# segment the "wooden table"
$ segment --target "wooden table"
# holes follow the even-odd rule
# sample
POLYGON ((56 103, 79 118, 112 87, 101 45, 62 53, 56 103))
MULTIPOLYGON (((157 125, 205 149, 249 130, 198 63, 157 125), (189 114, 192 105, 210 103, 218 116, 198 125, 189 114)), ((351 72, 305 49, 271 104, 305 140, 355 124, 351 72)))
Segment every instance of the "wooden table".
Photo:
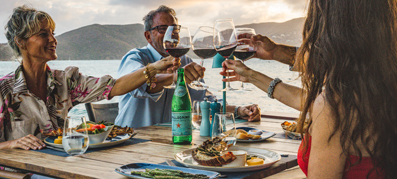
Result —
MULTIPOLYGON (((193 131, 193 140, 192 145, 173 145, 171 137, 171 127, 150 126, 136 129, 137 134, 134 138, 146 139, 151 141, 131 145, 117 146, 109 149, 92 152, 79 156, 62 157, 39 152, 14 149, 6 150, 0 150, 0 166, 4 166, 31 171, 35 173, 64 178, 126 178, 115 172, 115 168, 131 163, 152 163, 157 164, 165 162, 165 159, 173 159, 174 154, 190 148, 195 148, 208 138, 206 137, 200 137, 198 129, 193 131)), ((252 143, 237 143, 238 146, 242 146, 268 149, 283 154, 295 155, 301 142, 297 140, 274 138, 274 137, 262 142, 252 143)), ((264 115, 260 122, 246 122, 237 124, 237 126, 247 126, 274 132, 282 132, 280 125, 284 120, 289 118, 280 118, 269 115, 264 115)), ((280 165, 278 162, 270 169, 258 171, 253 175, 246 178, 262 178, 282 171, 297 165, 296 160, 280 165)), ((292 174, 296 173, 295 169, 292 174)))

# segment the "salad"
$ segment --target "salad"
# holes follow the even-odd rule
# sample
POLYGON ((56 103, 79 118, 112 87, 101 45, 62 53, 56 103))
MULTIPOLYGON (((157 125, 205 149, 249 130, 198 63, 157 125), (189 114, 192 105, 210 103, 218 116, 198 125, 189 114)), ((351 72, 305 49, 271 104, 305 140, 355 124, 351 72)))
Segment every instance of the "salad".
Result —
POLYGON ((79 125, 76 129, 76 132, 85 132, 85 128, 87 130, 88 134, 98 134, 107 131, 107 126, 111 126, 114 124, 109 122, 103 121, 101 121, 97 123, 90 121, 86 121, 86 125, 84 124, 79 125))

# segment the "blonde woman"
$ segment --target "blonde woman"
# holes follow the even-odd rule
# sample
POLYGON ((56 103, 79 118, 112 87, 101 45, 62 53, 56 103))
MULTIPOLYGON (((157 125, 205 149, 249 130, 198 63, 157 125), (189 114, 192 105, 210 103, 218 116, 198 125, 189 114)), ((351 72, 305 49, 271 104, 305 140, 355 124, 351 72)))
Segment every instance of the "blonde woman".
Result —
POLYGON ((32 149, 41 149, 46 146, 41 140, 41 136, 40 131, 47 132, 55 130, 63 125, 64 119, 71 108, 77 104, 97 101, 124 94, 133 90, 145 83, 151 84, 155 83, 155 74, 162 73, 171 72, 179 67, 179 61, 170 57, 149 65, 132 73, 123 76, 116 80, 107 75, 100 78, 82 75, 79 71, 77 67, 68 67, 64 70, 55 70, 50 68, 47 64, 48 61, 55 60, 57 57, 56 51, 57 41, 54 36, 55 24, 51 16, 44 12, 33 9, 25 6, 21 6, 14 9, 13 13, 6 26, 6 36, 9 44, 12 48, 17 56, 22 58, 21 65, 14 71, 0 79, 0 149, 19 148, 27 150, 32 149))

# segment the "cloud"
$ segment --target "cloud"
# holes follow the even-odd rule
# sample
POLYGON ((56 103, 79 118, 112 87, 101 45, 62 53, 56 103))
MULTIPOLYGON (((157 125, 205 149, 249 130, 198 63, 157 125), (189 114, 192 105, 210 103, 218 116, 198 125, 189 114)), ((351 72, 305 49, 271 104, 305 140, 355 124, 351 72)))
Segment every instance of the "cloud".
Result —
MULTIPOLYGON (((56 23, 56 28, 55 33, 60 34, 74 29, 93 24, 125 24, 142 23, 143 16, 160 5, 166 5, 175 9, 180 24, 189 27, 192 35, 200 25, 213 26, 214 19, 223 18, 233 18, 236 25, 264 22, 280 22, 304 16, 304 12, 306 7, 306 0, 219 0, 215 1, 211 0, 191 0, 187 1, 173 0, 90 0, 27 0, 0 0, 0 24, 4 27, 8 18, 12 13, 12 9, 23 4, 28 4, 39 10, 45 11, 50 14, 56 23)), ((6 43, 6 37, 0 34, 0 43, 6 43)), ((4 28, 0 27, 0 33, 5 34, 4 28)))

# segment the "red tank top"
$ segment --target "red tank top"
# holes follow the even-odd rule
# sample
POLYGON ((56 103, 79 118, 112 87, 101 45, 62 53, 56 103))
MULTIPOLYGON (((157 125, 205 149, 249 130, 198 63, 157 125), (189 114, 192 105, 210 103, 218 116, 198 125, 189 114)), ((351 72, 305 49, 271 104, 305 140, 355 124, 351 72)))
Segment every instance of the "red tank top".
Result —
MULTIPOLYGON (((346 160, 345 167, 345 171, 343 175, 343 179, 353 179, 351 178, 358 179, 366 179, 367 177, 368 172, 372 170, 374 166, 373 167, 372 161, 370 157, 362 157, 361 163, 357 165, 352 167, 347 171, 349 164, 348 160, 346 160)), ((304 150, 303 145, 305 138, 302 141, 299 148, 297 156, 298 165, 299 165, 301 169, 305 174, 307 177, 309 159, 311 147, 311 136, 309 139, 307 151, 305 158, 303 158, 303 154, 304 150)), ((379 173, 381 174, 379 176, 376 171, 374 171, 370 173, 369 179, 373 179, 384 178, 383 173, 379 173)), ((349 155, 352 164, 353 164, 359 160, 359 156, 349 155)), ((380 171, 380 169, 377 170, 380 171)))

